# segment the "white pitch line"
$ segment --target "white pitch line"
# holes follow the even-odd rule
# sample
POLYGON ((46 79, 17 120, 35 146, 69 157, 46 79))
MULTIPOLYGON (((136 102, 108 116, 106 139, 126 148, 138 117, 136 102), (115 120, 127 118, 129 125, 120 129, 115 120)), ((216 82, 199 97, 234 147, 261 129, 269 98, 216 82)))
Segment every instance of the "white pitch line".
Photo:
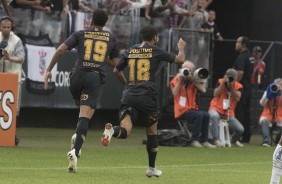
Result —
POLYGON ((252 164, 256 165, 265 164, 272 164, 272 162, 248 162, 250 163, 246 162, 242 162, 244 163, 222 163, 206 164, 202 164, 186 165, 179 165, 163 166, 166 167, 199 167, 214 166, 222 166, 237 165, 250 165, 252 164))
MULTIPOLYGON (((267 174, 271 173, 271 170, 267 172, 263 171, 254 171, 238 170, 228 170, 228 174, 229 173, 256 173, 267 174)), ((222 173, 227 172, 227 170, 210 169, 205 169, 189 168, 185 168, 184 170, 199 171, 215 172, 220 172, 222 173)))
MULTIPOLYGON (((189 169, 189 167, 193 167, 194 170, 196 166, 197 167, 203 167, 222 166, 243 165, 254 165, 269 164, 273 164, 270 162, 250 162, 248 163, 231 163, 205 164, 200 164, 182 165, 159 165, 159 168, 185 168, 189 169)), ((147 166, 124 166, 110 167, 112 166, 107 167, 103 167, 97 166, 99 167, 79 167, 79 169, 84 170, 95 170, 95 169, 99 170, 104 169, 104 170, 113 169, 136 169, 147 168, 147 166)), ((30 167, 32 168, 26 167, 0 167, 0 170, 61 170, 66 168, 64 167, 50 167, 42 168, 30 167)), ((220 170, 213 170, 216 171, 222 171, 220 170)), ((243 171, 237 171, 239 172, 243 172, 243 171)), ((244 172, 248 172, 249 171, 245 171, 244 172)), ((251 171, 249 172, 254 172, 252 171, 251 171)))

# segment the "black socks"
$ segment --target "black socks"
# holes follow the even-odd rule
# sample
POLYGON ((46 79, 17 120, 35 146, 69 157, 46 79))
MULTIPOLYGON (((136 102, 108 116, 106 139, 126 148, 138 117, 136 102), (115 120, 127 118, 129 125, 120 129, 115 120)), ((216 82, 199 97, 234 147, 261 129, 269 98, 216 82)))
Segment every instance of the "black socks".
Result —
POLYGON ((86 137, 88 129, 89 119, 84 117, 80 117, 82 118, 79 118, 77 125, 76 132, 77 135, 74 143, 75 153, 77 157, 78 155, 78 154, 86 137))
POLYGON ((125 128, 119 126, 115 126, 113 127, 114 131, 113 137, 119 138, 122 139, 126 139, 127 137, 127 132, 125 128))
POLYGON ((154 168, 155 166, 155 162, 158 149, 157 135, 148 135, 147 138, 147 150, 149 162, 149 166, 154 168))

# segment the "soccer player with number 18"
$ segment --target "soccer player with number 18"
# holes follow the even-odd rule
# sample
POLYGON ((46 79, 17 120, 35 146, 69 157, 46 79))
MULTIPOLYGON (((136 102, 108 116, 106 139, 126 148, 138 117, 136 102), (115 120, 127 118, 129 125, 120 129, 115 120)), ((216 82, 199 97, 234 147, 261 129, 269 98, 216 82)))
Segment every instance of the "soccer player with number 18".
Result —
POLYGON ((143 41, 141 44, 137 44, 128 49, 114 69, 114 72, 118 78, 125 86, 123 93, 122 102, 119 113, 120 126, 112 127, 112 124, 108 123, 105 125, 105 129, 101 141, 104 146, 108 146, 112 136, 117 138, 124 139, 130 134, 133 124, 138 124, 141 126, 146 127, 148 160, 149 160, 149 166, 146 172, 146 176, 150 177, 154 176, 157 177, 161 176, 162 172, 154 167, 158 148, 157 135, 157 124, 159 112, 157 105, 157 93, 155 81, 155 75, 161 62, 166 61, 172 63, 182 63, 185 59, 185 54, 184 49, 186 44, 184 40, 180 39, 177 44, 179 50, 177 55, 171 54, 163 50, 156 46, 158 42, 159 38, 156 27, 152 26, 142 28, 141 35, 143 41), (127 66, 129 69, 129 77, 125 78, 123 71, 127 66))

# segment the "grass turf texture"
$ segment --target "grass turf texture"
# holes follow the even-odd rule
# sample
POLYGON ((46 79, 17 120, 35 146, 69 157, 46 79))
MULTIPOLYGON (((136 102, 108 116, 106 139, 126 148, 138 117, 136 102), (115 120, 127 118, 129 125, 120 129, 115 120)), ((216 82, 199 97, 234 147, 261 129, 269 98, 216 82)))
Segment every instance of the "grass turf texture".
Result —
POLYGON ((148 178, 144 175, 147 168, 147 157, 146 146, 142 144, 142 140, 146 138, 143 128, 135 128, 130 136, 127 140, 118 140, 113 138, 109 147, 106 148, 102 146, 100 140, 103 130, 90 130, 83 146, 81 158, 78 161, 78 169, 76 174, 67 172, 68 161, 66 155, 70 148, 70 139, 73 133, 72 129, 51 129, 29 128, 17 128, 17 135, 20 139, 20 144, 16 147, 0 147, 0 183, 7 184, 67 184, 71 183, 88 184, 92 183, 103 184, 138 184, 142 183, 177 184, 185 183, 196 184, 262 184, 269 183, 271 175, 272 163, 272 155, 275 147, 265 148, 260 146, 261 140, 261 135, 253 135, 251 143, 242 148, 233 147, 231 148, 219 148, 215 149, 182 147, 167 147, 159 146, 159 149, 156 163, 157 167, 163 171, 163 175, 159 178, 148 178))

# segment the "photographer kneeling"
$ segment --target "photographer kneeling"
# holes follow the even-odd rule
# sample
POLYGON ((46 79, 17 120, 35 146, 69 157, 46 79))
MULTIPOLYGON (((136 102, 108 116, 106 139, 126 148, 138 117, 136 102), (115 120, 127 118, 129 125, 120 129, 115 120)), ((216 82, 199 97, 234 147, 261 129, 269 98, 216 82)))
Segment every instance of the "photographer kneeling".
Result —
POLYGON ((219 139, 219 122, 221 118, 227 118, 229 128, 233 133, 231 137, 231 141, 235 146, 239 147, 243 147, 243 144, 239 143, 239 139, 244 131, 244 127, 242 125, 235 117, 235 113, 234 113, 237 102, 241 99, 241 92, 243 87, 240 83, 236 81, 237 77, 237 71, 234 69, 228 69, 225 74, 223 78, 218 80, 217 86, 214 91, 214 97, 211 101, 209 111, 211 122, 211 130, 212 136, 214 143, 218 148, 224 146, 219 139))
POLYGON ((259 123, 261 126, 263 141, 262 146, 266 147, 270 147, 270 140, 271 142, 269 127, 272 127, 274 122, 281 130, 282 128, 282 105, 281 107, 282 101, 281 96, 282 82, 282 78, 278 78, 274 80, 274 82, 269 85, 263 95, 260 101, 260 103, 264 108, 259 120, 259 123))
POLYGON ((210 118, 208 113, 204 111, 199 110, 197 102, 198 92, 205 93, 206 89, 205 85, 208 74, 208 70, 203 68, 198 69, 193 74, 194 68, 194 64, 189 61, 185 61, 182 66, 179 72, 173 79, 170 83, 171 90, 174 97, 174 115, 176 119, 183 119, 193 123, 192 138, 192 144, 191 142, 192 147, 198 147, 217 148, 208 142, 208 136, 209 122, 210 118))

